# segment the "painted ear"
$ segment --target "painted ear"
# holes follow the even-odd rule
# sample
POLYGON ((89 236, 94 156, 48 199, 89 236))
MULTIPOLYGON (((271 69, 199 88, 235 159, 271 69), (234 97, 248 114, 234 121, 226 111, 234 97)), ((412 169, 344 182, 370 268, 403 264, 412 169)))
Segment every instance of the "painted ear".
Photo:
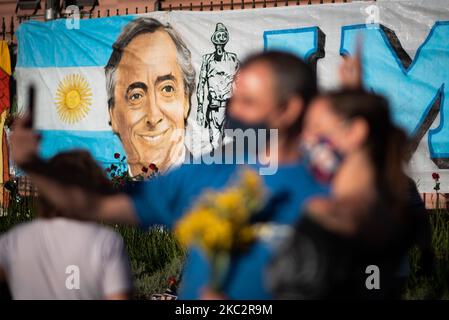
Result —
POLYGON ((184 105, 184 109, 183 116, 186 121, 188 116, 189 115, 190 105, 190 100, 187 95, 185 98, 184 105))
POLYGON ((109 125, 112 127, 112 131, 117 134, 118 133, 117 122, 115 118, 115 114, 113 110, 115 108, 109 108, 109 118, 110 116, 109 125))

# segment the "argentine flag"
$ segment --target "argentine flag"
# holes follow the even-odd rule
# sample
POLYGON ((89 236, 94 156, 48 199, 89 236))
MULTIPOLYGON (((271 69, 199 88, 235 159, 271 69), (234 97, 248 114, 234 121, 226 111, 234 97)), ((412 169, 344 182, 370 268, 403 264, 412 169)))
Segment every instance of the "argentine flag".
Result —
POLYGON ((107 63, 112 52, 112 46, 124 26, 136 16, 117 16, 113 17, 81 20, 78 29, 68 28, 64 19, 47 22, 30 21, 22 24, 17 32, 18 44, 18 57, 16 71, 19 113, 27 110, 27 91, 29 84, 34 83, 36 91, 35 125, 42 135, 41 153, 43 157, 50 157, 62 151, 73 149, 88 149, 95 159, 105 166, 118 162, 114 157, 115 153, 125 154, 120 141, 113 133, 109 123, 104 67, 107 63))

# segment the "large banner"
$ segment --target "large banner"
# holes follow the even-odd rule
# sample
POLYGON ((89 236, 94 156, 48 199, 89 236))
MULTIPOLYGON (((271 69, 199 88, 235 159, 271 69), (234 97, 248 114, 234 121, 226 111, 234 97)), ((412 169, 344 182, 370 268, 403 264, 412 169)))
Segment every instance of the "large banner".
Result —
POLYGON ((28 83, 33 82, 38 86, 36 124, 43 134, 42 152, 46 157, 70 148, 88 148, 97 160, 106 165, 123 160, 115 154, 125 155, 130 173, 135 174, 144 166, 154 162, 162 171, 182 162, 189 153, 195 155, 214 146, 222 133, 226 104, 232 93, 232 81, 241 61, 249 54, 257 51, 277 49, 292 52, 316 65, 321 87, 326 89, 338 86, 337 70, 342 55, 354 53, 358 37, 363 39, 364 80, 366 88, 390 97, 394 118, 416 141, 416 150, 410 164, 410 172, 422 192, 433 192, 432 172, 437 171, 441 174, 442 192, 449 192, 449 153, 449 99, 445 99, 449 93, 449 8, 447 0, 417 1, 384 1, 211 12, 158 12, 142 15, 122 16, 83 20, 70 19, 47 22, 26 22, 18 29, 19 51, 16 71, 20 111, 25 109, 28 83))

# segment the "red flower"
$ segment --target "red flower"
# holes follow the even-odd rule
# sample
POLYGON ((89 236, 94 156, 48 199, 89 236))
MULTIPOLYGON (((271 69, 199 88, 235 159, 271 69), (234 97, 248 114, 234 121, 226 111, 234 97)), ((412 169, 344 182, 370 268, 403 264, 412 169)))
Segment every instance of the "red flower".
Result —
POLYGON ((141 172, 147 173, 148 172, 148 168, 144 167, 143 166, 141 170, 143 171, 141 172))
POLYGON ((438 173, 434 172, 433 174, 432 172, 432 178, 435 180, 439 180, 440 179, 440 175, 438 173))
POLYGON ((120 154, 118 153, 114 153, 114 157, 115 159, 119 159, 120 158, 120 154))
POLYGON ((178 284, 177 283, 177 282, 176 278, 172 277, 171 276, 168 280, 168 282, 170 286, 178 284))
POLYGON ((157 172, 158 170, 157 166, 153 163, 152 162, 149 166, 149 168, 153 171, 157 172))

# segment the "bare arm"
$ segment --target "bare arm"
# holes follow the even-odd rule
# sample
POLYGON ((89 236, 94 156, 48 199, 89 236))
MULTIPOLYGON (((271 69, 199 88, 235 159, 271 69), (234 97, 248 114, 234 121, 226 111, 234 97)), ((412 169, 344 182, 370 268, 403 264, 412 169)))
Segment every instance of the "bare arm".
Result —
POLYGON ((16 119, 11 137, 12 153, 13 160, 26 171, 31 178, 38 189, 40 194, 46 198, 66 216, 78 219, 100 221, 110 223, 137 224, 138 222, 131 199, 127 195, 123 194, 113 195, 109 196, 94 194, 87 189, 77 186, 63 183, 52 177, 45 174, 47 170, 43 169, 45 162, 37 156, 37 152, 39 144, 39 139, 38 135, 26 126, 27 118, 16 119))
POLYGON ((97 220, 109 223, 136 225, 140 222, 139 221, 130 197, 124 194, 117 195, 104 197, 100 200, 99 208, 97 212, 98 216, 97 220))
POLYGON ((93 194, 79 187, 64 185, 50 178, 37 174, 30 173, 31 178, 38 188, 40 193, 58 208, 60 208, 63 214, 69 217, 77 219, 95 221, 109 223, 137 225, 138 221, 131 198, 125 194, 119 194, 107 196, 93 194))

